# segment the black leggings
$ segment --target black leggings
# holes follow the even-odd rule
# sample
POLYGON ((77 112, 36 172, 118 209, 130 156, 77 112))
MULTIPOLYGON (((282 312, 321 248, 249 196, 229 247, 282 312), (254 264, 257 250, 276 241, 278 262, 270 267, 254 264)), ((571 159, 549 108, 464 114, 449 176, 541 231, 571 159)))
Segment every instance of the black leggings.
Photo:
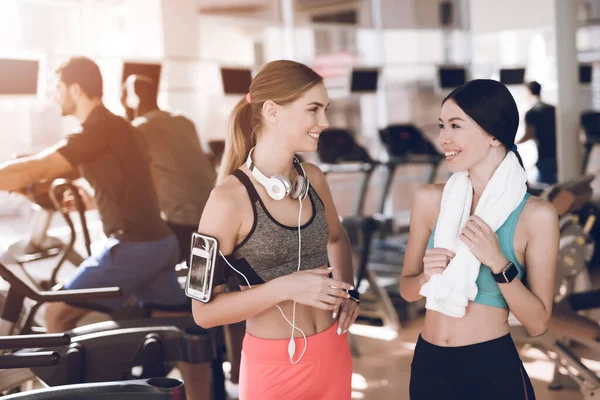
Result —
POLYGON ((472 345, 455 347, 445 347, 434 345, 419 337, 416 347, 411 368, 410 393, 410 400, 429 400, 433 399, 466 400, 536 400, 532 385, 520 359, 511 336, 508 334, 500 338, 472 345))

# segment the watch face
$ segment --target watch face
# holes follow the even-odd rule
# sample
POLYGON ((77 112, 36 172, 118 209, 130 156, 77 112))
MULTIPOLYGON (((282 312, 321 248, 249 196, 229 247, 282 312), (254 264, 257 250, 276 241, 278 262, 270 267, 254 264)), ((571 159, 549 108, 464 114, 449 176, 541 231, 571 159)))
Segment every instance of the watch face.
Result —
POLYGON ((506 282, 511 282, 518 274, 518 272, 516 267, 511 261, 508 266, 505 268, 504 273, 506 280, 506 282))
POLYGON ((497 282, 502 283, 510 283, 518 274, 518 270, 514 264, 515 263, 509 262, 509 264, 505 267, 503 271, 498 274, 494 274, 494 277, 497 282))

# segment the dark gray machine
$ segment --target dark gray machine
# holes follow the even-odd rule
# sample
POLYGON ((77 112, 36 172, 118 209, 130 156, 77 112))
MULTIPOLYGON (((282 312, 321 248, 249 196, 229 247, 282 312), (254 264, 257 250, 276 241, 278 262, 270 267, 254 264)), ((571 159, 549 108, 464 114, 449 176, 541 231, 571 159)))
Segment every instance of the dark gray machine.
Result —
MULTIPOLYGON (((68 332, 72 342, 67 346, 48 347, 40 345, 38 350, 24 350, 13 355, 26 357, 35 352, 60 352, 63 361, 54 368, 31 368, 31 372, 13 380, 1 380, 6 386, 0 388, 4 390, 36 376, 50 386, 71 384, 148 378, 166 376, 172 364, 180 361, 194 364, 212 362, 215 358, 215 350, 214 341, 208 331, 197 326, 191 317, 150 318, 120 322, 110 321, 85 326, 68 332)), ((71 290, 40 292, 29 286, 5 266, 0 263, 0 276, 10 285, 0 317, 5 326, 12 326, 8 331, 9 335, 18 332, 31 332, 31 323, 34 313, 42 304, 50 302, 66 302, 84 307, 87 302, 120 294, 118 288, 71 290), (16 328, 26 298, 33 300, 35 304, 28 314, 22 327, 16 328)))
MULTIPOLYGON (((185 391, 183 382, 179 380, 166 378, 152 378, 120 382, 110 382, 70 385, 56 387, 31 391, 24 393, 14 394, 3 397, 5 399, 62 400, 83 398, 90 399, 132 400, 186 400, 185 391)), ((22 348, 28 347, 49 346, 67 346, 71 344, 71 337, 66 334, 35 335, 12 337, 0 337, 0 350, 20 349, 17 353, 0 356, 0 369, 5 370, 28 368, 50 368, 60 365, 64 360, 58 351, 28 351, 22 348)), ((113 353, 114 357, 118 358, 118 353, 113 353)))

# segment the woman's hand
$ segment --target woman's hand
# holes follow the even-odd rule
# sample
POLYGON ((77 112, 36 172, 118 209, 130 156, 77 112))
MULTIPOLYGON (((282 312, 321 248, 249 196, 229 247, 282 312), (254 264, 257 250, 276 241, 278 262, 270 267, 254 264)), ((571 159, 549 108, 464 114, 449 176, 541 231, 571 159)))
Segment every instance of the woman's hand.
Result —
POLYGON ((333 310, 350 297, 346 290, 352 290, 353 286, 345 282, 329 278, 330 269, 314 269, 310 270, 300 271, 274 279, 280 287, 281 293, 285 295, 285 300, 290 300, 298 303, 325 310, 333 310))
POLYGON ((346 332, 353 323, 354 323, 360 312, 359 301, 351 297, 346 299, 343 299, 339 307, 333 311, 333 318, 337 318, 336 317, 339 312, 339 319, 338 323, 337 334, 340 335, 346 332))
POLYGON ((494 274, 500 273, 507 266, 508 261, 502 252, 500 247, 498 238, 495 232, 478 216, 471 216, 461 231, 460 238, 467 246, 479 261, 490 268, 494 274))
POLYGON ((455 255, 453 252, 444 248, 432 248, 426 250, 425 255, 423 259, 423 272, 421 281, 421 285, 427 283, 433 275, 441 274, 445 269, 455 255))

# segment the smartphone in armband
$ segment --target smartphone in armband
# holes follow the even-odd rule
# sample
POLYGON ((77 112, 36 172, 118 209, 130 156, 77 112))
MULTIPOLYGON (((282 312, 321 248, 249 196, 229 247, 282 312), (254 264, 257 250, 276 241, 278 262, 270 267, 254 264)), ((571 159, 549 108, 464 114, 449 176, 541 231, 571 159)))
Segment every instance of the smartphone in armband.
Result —
POLYGON ((185 294, 189 297, 204 303, 209 302, 212 296, 213 282, 216 264, 219 253, 218 242, 216 238, 197 233, 193 233, 191 241, 191 248, 188 275, 185 288, 185 294))

